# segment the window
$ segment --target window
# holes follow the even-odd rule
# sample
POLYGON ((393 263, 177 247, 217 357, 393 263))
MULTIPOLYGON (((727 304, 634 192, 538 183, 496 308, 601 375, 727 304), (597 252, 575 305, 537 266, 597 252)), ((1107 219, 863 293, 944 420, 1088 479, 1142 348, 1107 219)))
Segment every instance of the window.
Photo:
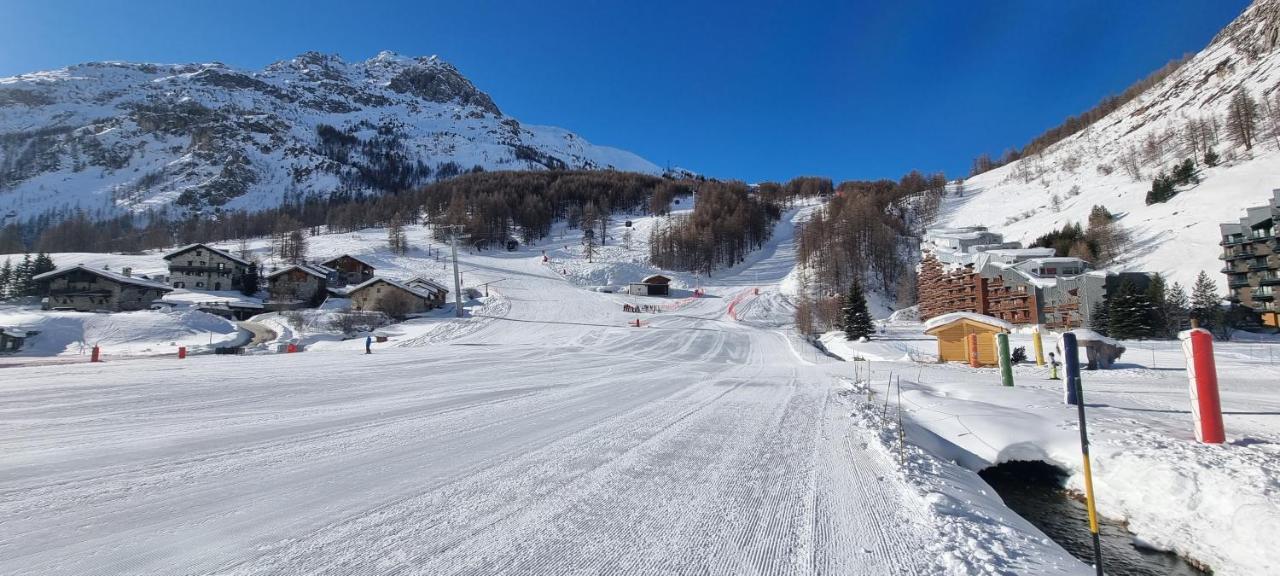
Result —
POLYGON ((202 255, 202 251, 200 250, 196 250, 196 256, 200 256, 202 255))
POLYGON ((218 263, 217 264, 217 269, 220 271, 224 270, 225 266, 225 264, 220 262, 218 263))
POLYGON ((187 262, 187 266, 191 266, 193 265, 193 261, 192 260, 188 260, 187 262))
POLYGON ((204 287, 204 283, 202 282, 197 282, 196 285, 197 288, 201 288, 204 287))

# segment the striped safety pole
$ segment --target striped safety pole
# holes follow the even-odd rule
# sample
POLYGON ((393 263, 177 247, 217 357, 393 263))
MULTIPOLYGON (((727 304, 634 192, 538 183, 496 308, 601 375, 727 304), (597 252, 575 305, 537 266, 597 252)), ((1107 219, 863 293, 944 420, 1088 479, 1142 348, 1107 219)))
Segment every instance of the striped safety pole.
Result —
POLYGON ((1095 568, 1097 576, 1103 576, 1103 570, 1100 538, 1092 479, 1088 437, 1086 428, 1085 405, 1079 367, 1076 336, 1069 332, 1062 335, 1068 385, 1073 391, 1078 414, 1079 426, 1087 509, 1090 531, 1092 536, 1095 568))

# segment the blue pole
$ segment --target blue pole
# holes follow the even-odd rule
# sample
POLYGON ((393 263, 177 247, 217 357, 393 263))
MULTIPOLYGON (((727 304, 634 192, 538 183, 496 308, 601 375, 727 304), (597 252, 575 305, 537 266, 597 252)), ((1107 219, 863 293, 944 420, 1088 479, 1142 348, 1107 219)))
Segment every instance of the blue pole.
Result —
POLYGON ((1066 377, 1064 381, 1065 402, 1069 405, 1078 405, 1077 382, 1080 377, 1080 371, 1077 338, 1072 332, 1065 332, 1060 339, 1063 347, 1063 360, 1066 377))

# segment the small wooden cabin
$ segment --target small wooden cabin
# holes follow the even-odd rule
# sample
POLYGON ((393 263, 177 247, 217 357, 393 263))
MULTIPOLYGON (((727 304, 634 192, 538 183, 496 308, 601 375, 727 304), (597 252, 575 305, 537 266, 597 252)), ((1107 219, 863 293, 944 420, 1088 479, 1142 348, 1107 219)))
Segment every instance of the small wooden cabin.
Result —
POLYGON ((1012 327, 1009 323, 994 317, 965 312, 957 312, 942 315, 929 319, 925 325, 925 333, 936 337, 938 344, 938 362, 968 362, 968 335, 977 334, 978 362, 982 365, 997 365, 995 334, 1011 332, 1012 327))
POLYGON ((669 286, 671 278, 661 275, 652 275, 645 278, 639 283, 631 283, 628 287, 628 292, 633 295, 656 296, 667 296, 671 293, 669 286))

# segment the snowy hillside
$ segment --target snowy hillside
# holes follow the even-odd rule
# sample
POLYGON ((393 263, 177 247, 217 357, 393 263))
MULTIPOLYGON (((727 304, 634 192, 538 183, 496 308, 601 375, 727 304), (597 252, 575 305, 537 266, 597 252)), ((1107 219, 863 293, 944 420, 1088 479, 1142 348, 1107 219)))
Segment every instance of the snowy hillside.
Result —
POLYGON ((1215 276, 1220 267, 1218 223, 1239 220, 1247 206, 1262 205, 1280 183, 1280 139, 1267 108, 1275 108, 1280 93, 1280 53, 1277 49, 1277 34, 1280 30, 1280 1, 1265 0, 1254 3, 1202 50, 1165 79, 1094 124, 1042 152, 968 179, 963 198, 949 198, 943 206, 939 226, 984 225, 1024 243, 1067 223, 1085 223, 1092 205, 1104 205, 1132 235, 1132 245, 1116 268, 1160 272, 1188 286, 1202 269, 1215 276), (1258 137, 1251 150, 1234 144, 1225 121, 1231 96, 1243 88, 1259 103, 1258 137), (1201 183, 1187 187, 1166 203, 1146 205, 1144 200, 1154 177, 1187 158, 1195 158, 1201 183), (1215 167, 1206 167, 1202 153, 1193 153, 1186 136, 1193 121, 1216 122, 1216 144, 1211 145, 1222 161, 1215 167))
POLYGON ((57 70, 0 79, 0 217, 24 220, 51 209, 76 208, 102 214, 174 206, 189 210, 262 207, 279 204, 285 196, 394 190, 472 170, 571 168, 661 172, 657 166, 632 153, 592 144, 561 128, 525 125, 502 113, 493 100, 447 63, 435 57, 410 59, 386 51, 364 62, 347 62, 336 56, 311 52, 252 71, 237 70, 218 63, 167 65, 110 62, 88 63, 57 70))

